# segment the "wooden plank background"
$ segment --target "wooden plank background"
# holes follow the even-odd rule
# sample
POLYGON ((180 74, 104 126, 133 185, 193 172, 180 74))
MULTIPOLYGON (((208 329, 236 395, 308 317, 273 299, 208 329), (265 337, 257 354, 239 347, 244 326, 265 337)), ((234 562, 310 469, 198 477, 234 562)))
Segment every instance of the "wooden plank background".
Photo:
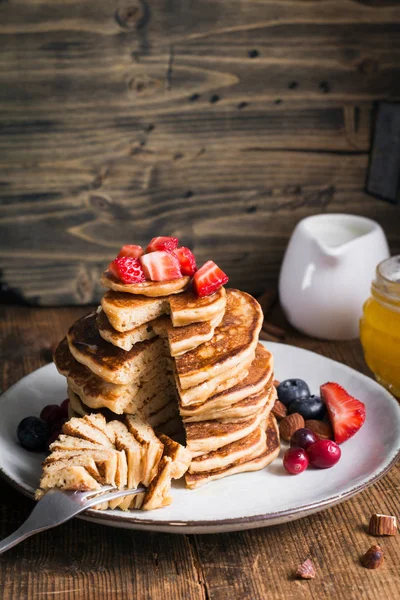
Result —
POLYGON ((31 302, 45 305, 90 303, 101 295, 97 276, 123 242, 144 243, 155 234, 175 234, 194 249, 200 263, 211 257, 231 275, 231 284, 256 294, 276 281, 285 246, 298 219, 324 211, 359 213, 376 219, 384 226, 393 253, 400 253, 400 208, 364 194, 375 102, 400 99, 400 5, 394 0, 220 0, 186 1, 36 0, 11 0, 0 4, 0 265, 3 288, 15 291, 31 302))

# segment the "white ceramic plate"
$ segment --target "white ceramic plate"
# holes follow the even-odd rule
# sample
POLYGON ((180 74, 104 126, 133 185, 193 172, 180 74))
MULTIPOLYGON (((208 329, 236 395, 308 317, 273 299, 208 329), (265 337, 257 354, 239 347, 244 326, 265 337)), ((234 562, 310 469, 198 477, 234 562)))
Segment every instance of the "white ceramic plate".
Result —
MULTIPOLYGON (((282 344, 269 343, 265 345, 274 353, 277 379, 281 380, 292 377, 299 377, 307 381, 313 393, 318 393, 319 385, 328 381, 336 381, 366 404, 367 417, 364 426, 353 438, 342 445, 342 458, 336 466, 328 470, 309 469, 298 476, 291 476, 283 469, 281 457, 267 468, 257 472, 240 474, 216 481, 196 490, 189 490, 180 482, 173 486, 173 502, 171 506, 150 512, 97 511, 89 510, 82 518, 107 525, 135 529, 179 533, 209 533, 233 531, 261 527, 297 519, 344 501, 375 482, 387 472, 400 456, 400 409, 396 400, 376 382, 346 366, 308 351, 282 344)), ((23 378, 1 397, 0 444, 0 469, 5 478, 22 492, 32 497, 39 480, 43 455, 24 450, 16 441, 16 428, 22 418, 29 415, 38 415, 45 404, 60 403, 66 396, 66 381, 57 372, 54 365, 48 365, 23 378)))

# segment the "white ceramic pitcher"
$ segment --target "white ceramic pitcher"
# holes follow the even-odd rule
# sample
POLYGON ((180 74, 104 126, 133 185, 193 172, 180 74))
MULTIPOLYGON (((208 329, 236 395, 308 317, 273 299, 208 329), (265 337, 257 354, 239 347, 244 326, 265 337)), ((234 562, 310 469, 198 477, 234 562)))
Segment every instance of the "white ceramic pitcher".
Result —
POLYGON ((359 336, 359 320, 361 316, 363 303, 369 296, 371 283, 378 263, 389 256, 388 244, 384 233, 379 224, 365 217, 345 214, 321 214, 306 218, 299 222, 292 235, 283 260, 279 283, 279 291, 281 304, 290 323, 302 332, 315 337, 336 340, 353 339, 359 336))

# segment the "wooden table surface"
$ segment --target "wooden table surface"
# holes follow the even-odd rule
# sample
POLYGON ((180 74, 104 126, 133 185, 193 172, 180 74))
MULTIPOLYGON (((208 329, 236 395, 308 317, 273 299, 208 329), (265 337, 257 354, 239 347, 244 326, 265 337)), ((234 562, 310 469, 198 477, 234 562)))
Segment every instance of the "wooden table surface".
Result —
MULTIPOLYGON (((400 470, 397 464, 386 477, 351 500, 313 516, 279 526, 237 533, 208 535, 174 535, 127 531, 88 523, 76 519, 54 530, 41 533, 11 550, 0 558, 0 595, 3 600, 45 599, 49 598, 89 600, 103 598, 120 600, 141 599, 189 600, 282 599, 398 599, 400 586, 400 536, 380 539, 386 557, 383 566, 374 572, 360 566, 359 558, 376 540, 365 532, 370 514, 377 512, 399 515, 400 470), (297 564, 310 556, 317 567, 317 577, 311 581, 298 581, 293 577, 297 564)), ((60 339, 72 321, 89 310, 85 308, 38 309, 22 307, 0 306, 0 346, 2 391, 23 376, 48 362, 48 346, 60 339)), ((364 373, 368 373, 358 342, 323 342, 303 337, 290 330, 287 341, 345 363, 364 373)), ((0 538, 5 537, 20 525, 33 507, 34 503, 1 481, 0 508, 0 538)))

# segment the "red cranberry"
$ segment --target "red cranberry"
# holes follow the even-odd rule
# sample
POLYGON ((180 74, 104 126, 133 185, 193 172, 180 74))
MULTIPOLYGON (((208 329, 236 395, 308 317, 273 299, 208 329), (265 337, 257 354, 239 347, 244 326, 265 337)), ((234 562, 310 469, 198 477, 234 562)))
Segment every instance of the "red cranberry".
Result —
POLYGON ((317 468, 323 469, 332 467, 338 462, 341 456, 341 451, 339 446, 334 442, 330 440, 319 440, 308 448, 307 452, 309 457, 310 464, 317 468))
POLYGON ((48 405, 43 408, 40 414, 40 418, 45 421, 51 425, 60 418, 60 408, 58 405, 52 404, 54 405, 48 405))
POLYGON ((316 435, 311 429, 305 428, 301 428, 295 431, 290 440, 290 447, 298 447, 302 448, 306 450, 313 444, 318 441, 318 437, 316 435))
POLYGON ((286 470, 290 473, 295 475, 300 473, 304 471, 307 467, 309 463, 309 459, 305 450, 301 448, 297 447, 291 447, 285 452, 283 460, 283 464, 286 470))

